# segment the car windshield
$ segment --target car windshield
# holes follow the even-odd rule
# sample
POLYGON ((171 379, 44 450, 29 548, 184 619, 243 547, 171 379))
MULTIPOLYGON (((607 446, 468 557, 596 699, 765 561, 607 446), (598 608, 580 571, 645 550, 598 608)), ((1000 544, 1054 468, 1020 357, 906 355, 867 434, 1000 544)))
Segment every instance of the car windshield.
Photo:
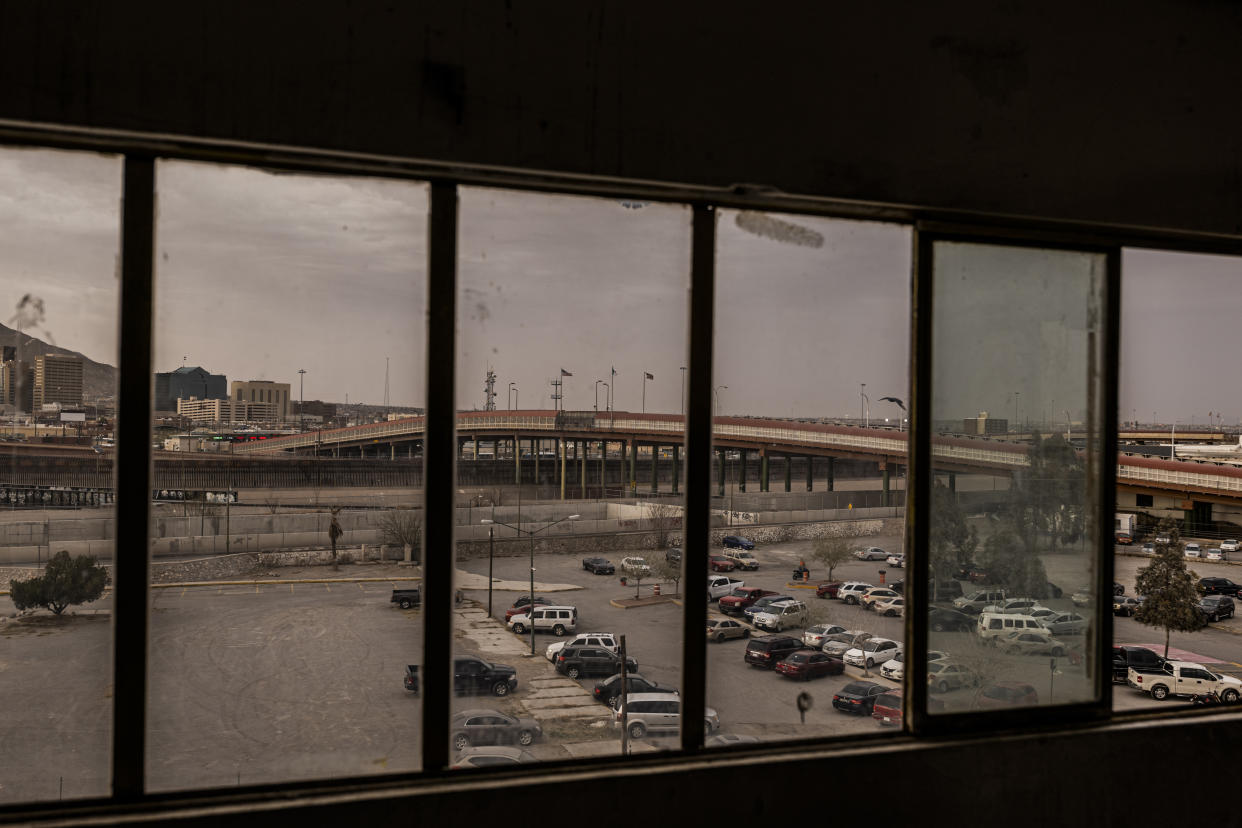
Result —
POLYGON ((749 591, 744 588, 739 588, 734 590, 731 594, 736 597, 746 597, 749 595, 749 591))
POLYGON ((998 686, 993 686, 985 689, 981 695, 988 698, 1006 701, 1013 699, 1018 695, 1016 690, 1009 688, 998 686))
POLYGON ((865 684, 859 683, 851 683, 844 687, 841 692, 843 694, 866 695, 869 687, 865 684))
POLYGON ((792 662, 800 663, 808 661, 808 654, 796 653, 789 656, 788 660, 792 662))

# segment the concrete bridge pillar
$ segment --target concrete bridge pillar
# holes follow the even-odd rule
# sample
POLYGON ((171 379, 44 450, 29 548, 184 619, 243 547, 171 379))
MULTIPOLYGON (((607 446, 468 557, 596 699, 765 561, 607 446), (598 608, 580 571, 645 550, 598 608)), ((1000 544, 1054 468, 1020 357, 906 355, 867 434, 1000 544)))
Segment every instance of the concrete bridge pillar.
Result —
POLYGON ((390 443, 390 459, 395 461, 396 455, 396 446, 395 442, 390 443))
POLYGON ((531 438, 531 452, 534 470, 534 482, 537 487, 540 483, 539 464, 539 448, 537 439, 531 438))
POLYGON ((636 492, 636 459, 638 447, 636 436, 629 441, 629 462, 628 489, 632 492, 636 492))
POLYGON ((583 441, 578 441, 576 450, 580 453, 580 497, 585 500, 586 494, 587 460, 587 443, 584 439, 583 441))
POLYGON ((654 443, 651 447, 651 491, 653 494, 659 491, 658 471, 659 445, 654 443))
POLYGON ((792 455, 785 455, 785 468, 784 491, 787 493, 791 492, 792 482, 792 455))
POLYGON ((890 504, 890 471, 887 462, 881 462, 880 467, 882 474, 882 498, 881 507, 888 507, 890 504))
POLYGON ((604 440, 599 441, 600 455, 600 479, 601 495, 602 497, 606 481, 607 461, 607 452, 608 442, 604 440))
POLYGON ((835 491, 834 468, 835 457, 827 457, 827 464, 826 476, 827 482, 827 491, 835 491))
POLYGON ((560 499, 565 501, 565 495, 566 447, 566 441, 562 440, 559 437, 557 441, 559 447, 560 467, 559 473, 560 493, 560 499))
POLYGON ((760 492, 769 492, 769 460, 766 451, 760 451, 760 458, 761 467, 760 472, 760 492))
POLYGON ((739 453, 739 469, 737 490, 740 492, 746 492, 746 475, 748 455, 748 451, 743 449, 739 453))
POLYGON ((678 494, 678 488, 679 482, 678 477, 679 471, 678 467, 679 463, 679 454, 680 446, 675 443, 672 447, 671 490, 674 495, 678 494))
POLYGON ((809 492, 813 490, 813 482, 814 456, 807 455, 806 458, 806 490, 809 492))
POLYGON ((520 485, 521 481, 521 452, 519 436, 515 434, 512 443, 515 466, 514 470, 515 474, 514 481, 515 485, 520 485))
POLYGON ((956 493, 956 473, 950 472, 948 475, 948 487, 951 492, 956 493))
POLYGON ((726 452, 722 449, 717 451, 718 459, 718 496, 722 497, 725 495, 726 477, 726 452))

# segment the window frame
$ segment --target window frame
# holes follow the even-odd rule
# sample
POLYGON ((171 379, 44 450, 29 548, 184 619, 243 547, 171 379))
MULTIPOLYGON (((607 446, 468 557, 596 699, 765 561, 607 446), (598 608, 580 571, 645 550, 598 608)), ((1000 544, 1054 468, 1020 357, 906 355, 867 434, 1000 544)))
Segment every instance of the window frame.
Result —
MULTIPOLYGON (((123 157, 120 329, 116 479, 117 545, 150 549, 152 354, 156 161, 164 159, 248 166, 281 172, 413 180, 430 184, 427 337, 438 345, 455 341, 456 305, 457 187, 468 184, 534 192, 640 199, 689 205, 693 211, 686 426, 686 569, 707 567, 712 445, 711 401, 716 213, 721 207, 906 224, 913 228, 910 469, 913 482, 907 507, 907 540, 913 598, 908 604, 906 639, 925 663, 928 626, 913 623, 926 615, 926 584, 916 540, 926 531, 928 432, 921 419, 930 411, 930 242, 935 238, 1087 247, 1108 252, 1103 349, 1100 514, 1110 513, 1115 497, 1121 251, 1123 247, 1242 257, 1242 237, 1160 228, 1126 227, 801 196, 753 187, 712 188, 439 162, 408 158, 142 133, 2 121, 0 146, 115 154, 123 157)), ((477 777, 448 771, 453 669, 443 670, 444 680, 423 685, 423 771, 289 782, 224 790, 205 789, 153 795, 144 790, 147 703, 149 554, 116 559, 113 645, 112 796, 69 803, 33 802, 0 806, 0 817, 193 798, 200 803, 240 796, 283 802, 293 795, 396 788, 415 782, 444 786, 449 780, 465 785, 477 777)), ((455 488, 455 348, 437 347, 434 361, 428 348, 426 447, 423 452, 427 545, 453 547, 452 493, 455 488)), ((612 756, 584 762, 589 768, 683 763, 703 748, 707 649, 702 635, 684 634, 681 751, 637 760, 612 756)), ((1050 722, 1185 718, 1181 711, 1129 714, 1111 711, 1111 685, 1101 667, 1099 702, 1046 708, 1054 717, 1029 707, 1014 715, 970 714, 951 729, 1008 727, 1037 730, 1050 722)), ((425 662, 452 666, 452 563, 430 556, 425 573, 425 662)), ((927 693, 907 669, 903 696, 909 703, 902 732, 915 736, 947 732, 954 717, 935 717, 943 726, 929 726, 925 711, 927 693)), ((713 749, 712 753, 778 754, 857 742, 843 737, 713 749)), ((689 589, 684 606, 683 629, 696 630, 707 613, 705 596, 689 589)), ((1097 664, 1111 647, 1112 616, 1097 600, 1097 664)), ((584 761, 577 760, 522 767, 520 776, 534 780, 584 761)), ((1105 555, 1097 570, 1097 597, 1111 598, 1112 555, 1105 555)), ((1100 520, 1100 549, 1111 549, 1112 525, 1100 520)), ((893 745, 893 741, 866 737, 871 746, 893 745)))

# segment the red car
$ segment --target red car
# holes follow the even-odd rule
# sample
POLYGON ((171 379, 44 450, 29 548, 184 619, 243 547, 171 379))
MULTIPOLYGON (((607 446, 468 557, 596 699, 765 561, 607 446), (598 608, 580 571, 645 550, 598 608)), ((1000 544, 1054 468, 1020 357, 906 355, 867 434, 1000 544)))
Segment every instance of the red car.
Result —
MULTIPOLYGON (((531 607, 531 599, 528 597, 522 597, 517 600, 513 606, 506 610, 505 619, 507 623, 514 615, 526 613, 531 607)), ((533 602, 533 606, 546 606, 550 604, 547 598, 536 596, 533 602)))
POLYGON ((728 595, 721 598, 718 603, 718 608, 721 613, 739 615, 759 599, 766 596, 778 594, 774 591, 755 587, 740 587, 735 589, 728 595))
POLYGON ((838 591, 843 582, 831 581, 828 582, 821 582, 816 589, 816 596, 820 598, 838 598, 838 591))
POLYGON ((720 571, 729 572, 733 571, 736 567, 735 563, 730 559, 722 556, 711 556, 709 559, 709 569, 716 571, 720 571))
POLYGON ((1027 683, 1008 681, 999 681, 983 689, 978 698, 978 705, 982 708, 996 708, 1039 705, 1038 695, 1034 687, 1027 683))
MULTIPOLYGON (((873 707, 872 716, 881 726, 900 726, 903 721, 903 701, 901 688, 893 688, 893 689, 877 697, 873 707)), ((943 711, 946 703, 938 699, 929 696, 927 700, 929 713, 943 711)))
POLYGON ((808 680, 825 675, 838 675, 843 673, 844 669, 843 661, 839 658, 817 650, 807 648, 796 650, 775 666, 776 671, 792 679, 808 680))

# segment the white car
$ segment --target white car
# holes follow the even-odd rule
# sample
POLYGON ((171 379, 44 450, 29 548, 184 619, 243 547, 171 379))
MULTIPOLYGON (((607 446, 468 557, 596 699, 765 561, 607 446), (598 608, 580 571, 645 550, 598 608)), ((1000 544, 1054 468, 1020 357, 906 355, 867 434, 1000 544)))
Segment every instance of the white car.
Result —
POLYGON ((1226 539, 1221 542, 1220 546, 1221 552, 1238 552, 1242 547, 1237 539, 1226 539))
POLYGON ((837 598, 848 604, 859 604, 862 596, 869 590, 875 587, 871 584, 863 582, 847 582, 838 589, 837 598))
POLYGON ((870 668, 891 660, 901 648, 900 642, 879 638, 873 638, 863 643, 861 647, 855 647, 846 651, 843 656, 843 661, 847 664, 870 668))
POLYGON ((643 557, 635 556, 631 556, 622 558, 621 567, 623 570, 636 575, 640 573, 645 576, 650 574, 651 570, 649 566, 643 557))
MULTIPOLYGON (((892 659, 881 665, 880 672, 882 677, 895 681, 901 681, 904 677, 904 649, 899 651, 892 659)), ((928 663, 949 658, 949 654, 944 651, 928 650, 928 663)))
POLYGON ((885 560, 888 558, 888 553, 881 548, 872 546, 861 549, 855 550, 853 554, 857 559, 866 561, 885 560))
POLYGON ((867 591, 861 596, 860 601, 861 606, 865 609, 874 609, 874 604, 878 601, 901 597, 899 593, 890 588, 882 586, 877 586, 867 591))
POLYGON ((1034 600, 1021 598, 1013 598, 1000 601, 996 604, 984 607, 983 612, 1007 614, 1015 614, 1032 615, 1033 610, 1047 609, 1034 600))
POLYGON ((1001 650, 1009 654, 1018 655, 1047 655, 1058 658, 1065 656, 1069 648, 1065 643, 1045 633, 1026 631, 1019 631, 997 639, 996 644, 1001 650))
POLYGON ((1212 561, 1223 561, 1225 558, 1225 554, 1219 547, 1210 547, 1204 551, 1203 556, 1205 560, 1212 561))
POLYGON ((1040 624, 1045 627, 1051 635, 1079 635, 1084 634, 1089 624, 1088 619, 1076 613, 1058 613, 1058 614, 1048 617, 1037 618, 1040 624))
POLYGON ((615 634, 611 633, 591 632, 593 633, 579 633, 573 639, 566 641, 558 641, 551 644, 545 649, 545 655, 548 661, 555 662, 556 655, 567 646, 583 646, 602 647, 619 653, 619 643, 615 634))
POLYGON ((928 680, 929 690, 943 693, 953 689, 971 686, 979 686, 979 677, 975 672, 966 666, 945 660, 928 663, 928 680))
POLYGON ((1028 614, 1042 624, 1046 620, 1051 619, 1064 614, 1062 610, 1056 610, 1045 607, 1040 607, 1026 614, 1028 614))
POLYGON ((843 626, 831 624, 818 624, 810 627, 803 631, 802 640, 806 646, 817 649, 821 649, 828 636, 838 633, 844 633, 846 630, 843 626))
POLYGON ((886 564, 895 568, 903 568, 905 563, 905 555, 902 553, 898 553, 889 556, 886 560, 886 564))
POLYGON ((797 600, 790 600, 770 604, 761 612, 754 615, 750 622, 756 627, 773 632, 778 632, 790 627, 800 627, 806 624, 809 617, 809 612, 805 603, 797 600))
POLYGON ((1202 551, 1200 544, 1191 542, 1185 544, 1184 549, 1184 557, 1197 559, 1201 557, 1202 551))
POLYGON ((848 630, 844 632, 831 635, 826 638, 821 648, 823 652, 843 657, 846 652, 868 640, 873 636, 869 633, 861 630, 848 630))
POLYGON ((904 597, 899 596, 875 601, 872 605, 872 609, 879 615, 890 617, 904 617, 904 597))

